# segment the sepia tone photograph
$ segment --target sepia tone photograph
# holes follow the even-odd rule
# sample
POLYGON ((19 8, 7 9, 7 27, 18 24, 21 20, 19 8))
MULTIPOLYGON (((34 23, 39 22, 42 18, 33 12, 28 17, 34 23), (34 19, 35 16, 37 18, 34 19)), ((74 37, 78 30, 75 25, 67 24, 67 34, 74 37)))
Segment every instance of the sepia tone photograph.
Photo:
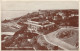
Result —
POLYGON ((79 47, 79 2, 77 1, 4 1, 3 3, 2 1, 1 12, 1 50, 15 50, 13 51, 18 50, 28 50, 26 51, 33 50, 65 50, 63 51, 68 50, 76 50, 78 51, 79 47))

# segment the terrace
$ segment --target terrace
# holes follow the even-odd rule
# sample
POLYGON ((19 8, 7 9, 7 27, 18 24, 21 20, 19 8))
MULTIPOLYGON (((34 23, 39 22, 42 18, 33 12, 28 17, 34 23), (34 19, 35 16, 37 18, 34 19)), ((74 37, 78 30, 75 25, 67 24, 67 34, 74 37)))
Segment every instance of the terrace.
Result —
POLYGON ((37 17, 33 18, 32 17, 31 21, 39 22, 43 22, 47 20, 46 19, 37 17))
POLYGON ((36 18, 32 18, 30 22, 35 23, 37 23, 37 25, 46 26, 54 24, 55 23, 52 23, 49 21, 43 18, 35 17, 36 18))

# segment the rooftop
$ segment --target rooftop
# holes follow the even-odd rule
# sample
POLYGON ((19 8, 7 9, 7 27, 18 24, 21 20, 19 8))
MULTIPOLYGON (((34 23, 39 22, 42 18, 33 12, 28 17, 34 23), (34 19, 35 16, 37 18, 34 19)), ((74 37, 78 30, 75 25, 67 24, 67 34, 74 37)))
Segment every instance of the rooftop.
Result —
POLYGON ((38 26, 36 25, 41 26, 49 26, 54 24, 56 23, 49 22, 51 21, 44 19, 46 18, 37 17, 35 17, 31 19, 28 21, 28 24, 32 24, 38 26))
POLYGON ((35 17, 30 20, 32 21, 38 22, 42 22, 46 21, 46 19, 37 17, 35 17))

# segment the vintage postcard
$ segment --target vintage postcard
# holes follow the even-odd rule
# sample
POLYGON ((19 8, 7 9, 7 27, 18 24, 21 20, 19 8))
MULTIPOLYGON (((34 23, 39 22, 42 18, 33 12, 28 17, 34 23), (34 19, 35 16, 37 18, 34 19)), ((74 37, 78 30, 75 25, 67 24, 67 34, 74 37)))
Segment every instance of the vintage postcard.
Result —
POLYGON ((79 1, 69 1, 65 0, 67 1, 2 1, 1 4, 1 49, 2 51, 6 50, 8 51, 13 50, 13 51, 17 50, 21 50, 23 51, 23 50, 27 51, 31 50, 33 51, 37 50, 36 51, 40 50, 43 51, 43 50, 48 51, 48 50, 50 51, 59 50, 57 51, 62 50, 66 51, 69 50, 74 50, 78 51, 79 49, 79 1))

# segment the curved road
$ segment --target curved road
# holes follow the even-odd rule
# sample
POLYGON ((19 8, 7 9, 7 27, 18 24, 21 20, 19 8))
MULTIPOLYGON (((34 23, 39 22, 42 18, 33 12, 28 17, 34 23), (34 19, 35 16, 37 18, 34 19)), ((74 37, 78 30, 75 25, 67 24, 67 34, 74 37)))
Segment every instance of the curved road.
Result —
POLYGON ((53 33, 56 33, 57 32, 52 32, 46 35, 43 35, 44 38, 47 42, 60 47, 61 48, 65 50, 77 50, 77 48, 76 47, 69 44, 55 37, 57 36, 55 36, 56 34, 53 33), (55 35, 54 36, 53 35, 53 34, 55 35))

